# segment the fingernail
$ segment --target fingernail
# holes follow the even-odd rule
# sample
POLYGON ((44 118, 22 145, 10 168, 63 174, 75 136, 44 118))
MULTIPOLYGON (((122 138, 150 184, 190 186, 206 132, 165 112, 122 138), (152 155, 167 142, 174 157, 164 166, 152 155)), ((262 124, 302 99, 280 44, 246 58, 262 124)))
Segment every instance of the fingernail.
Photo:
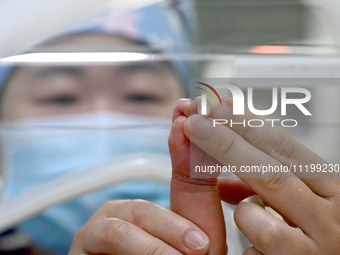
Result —
POLYGON ((192 250, 198 250, 203 248, 207 245, 208 241, 207 237, 202 233, 198 231, 194 230, 192 230, 186 234, 184 242, 187 247, 192 250))
POLYGON ((210 123, 209 119, 204 117, 199 114, 195 114, 191 116, 190 117, 190 123, 189 130, 190 128, 190 133, 202 139, 207 138, 212 132, 213 127, 211 121, 210 123))
POLYGON ((233 99, 233 97, 231 96, 226 95, 228 96, 224 96, 221 98, 221 102, 222 101, 230 105, 232 105, 233 99))
POLYGON ((262 207, 264 207, 264 202, 261 197, 257 195, 252 195, 254 196, 251 196, 247 198, 246 198, 240 202, 251 203, 256 203, 260 205, 262 207))
POLYGON ((223 101, 223 106, 219 105, 211 107, 210 114, 211 117, 217 119, 223 119, 230 120, 232 116, 232 107, 224 102, 223 101))

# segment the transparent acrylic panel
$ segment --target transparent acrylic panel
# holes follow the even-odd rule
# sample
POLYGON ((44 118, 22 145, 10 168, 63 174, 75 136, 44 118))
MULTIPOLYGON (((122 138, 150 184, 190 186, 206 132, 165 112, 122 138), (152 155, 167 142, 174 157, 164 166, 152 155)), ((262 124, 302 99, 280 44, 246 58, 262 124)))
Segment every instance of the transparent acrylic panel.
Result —
MULTIPOLYGON (((12 24, 1 28, 0 71, 1 101, 1 176, 4 177, 2 199, 8 199, 39 184, 79 171, 120 159, 132 162, 131 153, 158 153, 170 160, 167 146, 167 137, 170 131, 173 107, 179 98, 206 95, 208 101, 211 95, 195 89, 200 81, 210 85, 211 80, 223 78, 240 89, 245 96, 244 104, 247 108, 247 88, 253 88, 253 104, 255 109, 266 110, 271 108, 273 88, 278 88, 278 109, 267 118, 280 119, 275 125, 332 164, 338 164, 340 120, 338 106, 340 55, 339 57, 340 5, 331 1, 296 1, 251 0, 235 1, 226 0, 162 1, 106 1, 99 7, 99 1, 64 1, 49 1, 49 6, 38 0, 34 1, 40 8, 25 6, 20 7, 14 0, 5 4, 9 9, 1 8, 0 23, 12 24), (312 98, 303 104, 313 116, 306 116, 296 106, 288 105, 285 119, 295 119, 298 123, 296 127, 282 127, 281 92, 284 87, 300 87, 309 90, 312 98), (190 79, 194 79, 195 93, 190 94, 190 79)), ((169 187, 146 183, 141 193, 140 186, 126 186, 101 199, 92 198, 96 205, 84 216, 77 213, 78 227, 82 226, 103 200, 123 198, 141 198, 169 206, 169 187)), ((300 99, 301 93, 289 93, 290 99, 300 99)), ((166 178, 170 179, 171 170, 165 167, 166 178)), ((252 121, 253 126, 262 122, 252 121)), ((288 126, 295 122, 283 122, 288 126)))

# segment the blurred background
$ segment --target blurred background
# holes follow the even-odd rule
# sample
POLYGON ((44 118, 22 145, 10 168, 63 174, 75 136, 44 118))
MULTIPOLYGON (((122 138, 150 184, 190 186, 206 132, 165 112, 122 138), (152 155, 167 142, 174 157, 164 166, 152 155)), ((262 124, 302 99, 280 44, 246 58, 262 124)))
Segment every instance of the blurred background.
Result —
MULTIPOLYGON (((311 112, 313 116, 309 117, 304 116, 294 109, 288 109, 286 117, 298 120, 299 124, 296 128, 285 128, 284 130, 329 161, 335 163, 339 163, 338 156, 340 123, 338 97, 340 90, 338 78, 340 64, 339 53, 340 5, 339 1, 290 0, 284 1, 277 0, 271 1, 260 0, 250 1, 215 0, 211 1, 196 1, 196 7, 198 12, 199 34, 199 51, 212 53, 211 60, 203 64, 200 74, 206 78, 247 78, 240 87, 254 86, 254 105, 259 109, 269 109, 271 105, 271 87, 287 87, 292 86, 308 88, 311 92, 312 98, 306 106, 311 112), (213 60, 218 54, 228 56, 226 60, 213 60), (261 85, 253 78, 275 78, 266 82, 262 79, 261 85)), ((279 111, 271 117, 280 119, 279 111)))

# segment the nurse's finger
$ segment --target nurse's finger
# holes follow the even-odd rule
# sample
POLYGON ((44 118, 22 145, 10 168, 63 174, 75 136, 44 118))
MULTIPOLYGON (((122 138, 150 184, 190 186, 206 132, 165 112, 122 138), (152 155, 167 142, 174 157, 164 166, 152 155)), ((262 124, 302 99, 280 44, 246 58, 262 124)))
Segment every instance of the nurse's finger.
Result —
POLYGON ((98 211, 95 216, 99 218, 117 218, 130 223, 143 230, 153 236, 163 241, 182 253, 189 254, 204 254, 207 252, 209 245, 209 239, 203 231, 193 223, 170 210, 162 206, 143 200, 114 200, 105 203, 98 211))
POLYGON ((313 254, 317 249, 315 243, 298 228, 290 227, 288 224, 272 215, 264 209, 263 202, 259 196, 252 196, 241 202, 237 207, 234 214, 235 222, 239 228, 247 238, 260 253, 249 253, 252 254, 313 254))
POLYGON ((264 254, 260 252, 253 246, 249 247, 243 254, 244 255, 262 255, 264 254))
POLYGON ((76 252, 83 251, 82 253, 91 254, 116 254, 122 255, 126 254, 137 255, 152 255, 159 254, 178 255, 183 254, 164 242, 160 240, 134 225, 130 223, 117 218, 104 218, 85 225, 82 229, 77 232, 73 241, 73 247, 68 255, 76 254, 76 252))
POLYGON ((245 182, 238 178, 219 178, 218 181, 218 187, 220 194, 220 199, 228 203, 236 205, 237 204, 244 199, 250 196, 255 195, 255 193, 245 182))
MULTIPOLYGON (((248 173, 241 172, 243 166, 257 166, 264 165, 279 166, 282 164, 262 151, 251 145, 232 130, 227 127, 220 125, 213 128, 211 123, 209 132, 202 138, 195 135, 198 129, 203 126, 202 122, 208 122, 212 121, 197 114, 190 116, 191 121, 187 119, 184 125, 184 130, 185 134, 193 143, 223 164, 235 166, 237 170, 235 174, 241 178, 258 194, 271 206, 294 224, 302 228, 309 233, 314 233, 316 224, 324 223, 328 220, 325 216, 325 211, 329 213, 332 210, 325 210, 325 208, 330 209, 330 203, 326 200, 318 196, 304 183, 289 172, 277 171, 279 172, 268 172, 262 175, 262 172, 248 173)), ((208 125, 204 125, 206 133, 208 125)))
POLYGON ((228 122, 226 125, 255 147, 259 149, 280 162, 284 165, 290 166, 296 176, 302 179, 313 191, 321 196, 326 197, 334 196, 334 194, 340 184, 340 178, 321 178, 323 179, 309 178, 313 176, 318 177, 339 177, 339 173, 329 171, 321 173, 314 172, 313 174, 304 172, 305 168, 302 169, 298 166, 321 166, 326 171, 325 167, 329 165, 327 162, 315 153, 303 145, 281 130, 273 126, 274 120, 261 122, 264 123, 262 127, 252 127, 249 125, 262 125, 258 122, 255 122, 248 125, 249 121, 254 120, 259 120, 259 117, 246 110, 244 115, 231 115, 232 109, 232 98, 228 97, 223 97, 223 107, 212 107, 210 115, 211 117, 216 119, 221 118, 230 120, 231 116, 234 123, 244 123, 240 124, 231 125, 228 122))

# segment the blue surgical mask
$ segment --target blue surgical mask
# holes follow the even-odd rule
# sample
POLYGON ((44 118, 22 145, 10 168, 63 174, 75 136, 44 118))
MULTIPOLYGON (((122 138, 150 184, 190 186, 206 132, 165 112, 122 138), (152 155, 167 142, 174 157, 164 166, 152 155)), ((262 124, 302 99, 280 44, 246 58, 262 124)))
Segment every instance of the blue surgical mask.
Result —
MULTIPOLYGON (((170 127, 169 120, 137 115, 103 112, 98 113, 90 113, 74 116, 53 117, 27 120, 10 123, 3 123, 1 130, 1 141, 4 164, 5 179, 2 199, 6 200, 37 185, 65 174, 103 163, 115 158, 135 152, 154 152, 168 154, 167 139, 170 127)), ((67 254, 74 234, 102 204, 109 200, 120 199, 132 199, 136 198, 145 199, 169 207, 169 198, 170 194, 169 186, 151 181, 135 181, 121 184, 82 196, 65 204, 54 207, 31 219, 20 224, 19 229, 25 232, 41 247, 57 254, 67 254)))

